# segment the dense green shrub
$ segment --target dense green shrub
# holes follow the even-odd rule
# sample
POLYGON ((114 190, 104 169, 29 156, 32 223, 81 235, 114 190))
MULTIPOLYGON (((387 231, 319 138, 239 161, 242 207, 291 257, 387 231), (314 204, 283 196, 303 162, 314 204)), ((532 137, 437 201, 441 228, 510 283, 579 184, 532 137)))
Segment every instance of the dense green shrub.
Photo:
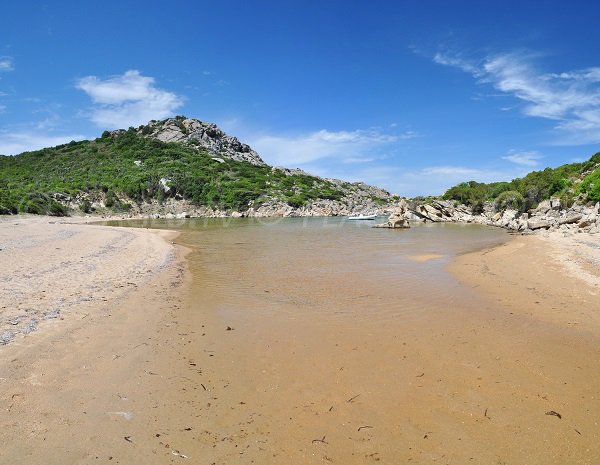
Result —
POLYGON ((488 201, 492 201, 497 205, 505 205, 507 198, 511 197, 514 205, 519 205, 519 209, 524 211, 536 207, 538 203, 553 196, 560 197, 564 204, 571 204, 576 194, 583 193, 587 195, 589 200, 600 199, 600 192, 596 191, 597 182, 594 177, 600 163, 600 153, 596 153, 588 162, 563 165, 555 169, 549 168, 539 171, 534 171, 521 178, 517 178, 509 182, 502 182, 486 184, 473 181, 464 182, 450 188, 444 193, 443 198, 449 200, 454 200, 473 207, 479 206, 488 201), (596 171, 589 173, 577 190, 574 186, 574 180, 584 173, 596 167, 596 171), (515 196, 517 192, 521 197, 515 196))
POLYGON ((92 211, 92 207, 90 202, 88 201, 90 200, 83 200, 79 206, 80 210, 85 213, 91 213, 92 211))
POLYGON ((506 209, 510 209, 517 210, 521 211, 523 207, 524 203, 524 198, 519 192, 515 191, 503 191, 495 200, 495 207, 496 211, 502 211, 506 209))
POLYGON ((307 203, 307 200, 305 196, 301 195, 293 195, 286 198, 286 202, 291 206, 295 208, 299 208, 303 206, 307 203))
POLYGON ((586 194, 588 200, 594 202, 600 201, 600 167, 594 171, 586 176, 583 180, 578 189, 578 193, 582 193, 586 194))
POLYGON ((107 208, 112 208, 118 200, 112 190, 108 190, 106 194, 105 202, 104 203, 107 208))
MULTIPOLYGON (((212 155, 182 144, 166 143, 138 135, 134 128, 124 131, 104 132, 101 138, 90 141, 75 142, 11 157, 0 156, 0 205, 3 211, 59 213, 58 207, 28 198, 33 192, 48 196, 57 191, 73 196, 81 192, 105 192, 105 206, 117 212, 132 208, 128 201, 141 202, 152 200, 164 201, 167 196, 180 196, 196 204, 225 209, 246 210, 251 203, 258 204, 268 198, 286 199, 291 196, 297 205, 319 199, 340 199, 344 193, 332 183, 309 175, 299 174, 286 175, 283 171, 231 160, 221 163, 212 159, 212 155), (166 195, 160 185, 161 178, 169 179, 170 191, 166 195)), ((83 210, 92 208, 84 205, 83 210)))

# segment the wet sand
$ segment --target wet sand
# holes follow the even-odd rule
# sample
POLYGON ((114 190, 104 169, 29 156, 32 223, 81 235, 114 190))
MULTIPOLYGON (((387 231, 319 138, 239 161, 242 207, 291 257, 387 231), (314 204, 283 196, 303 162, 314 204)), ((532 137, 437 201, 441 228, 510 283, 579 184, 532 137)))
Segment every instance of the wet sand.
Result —
MULTIPOLYGON (((156 265, 150 278, 125 294, 75 304, 64 316, 39 326, 38 330, 0 347, 0 463, 49 464, 80 463, 165 463, 264 464, 443 463, 596 464, 600 457, 600 333, 597 270, 589 267, 588 247, 596 249, 593 236, 581 236, 594 245, 552 245, 537 237, 518 237, 502 246, 462 256, 448 266, 463 292, 447 296, 447 306, 397 319, 367 318, 356 321, 313 314, 305 318, 289 312, 261 312, 275 297, 261 288, 249 287, 241 300, 245 306, 257 305, 256 313, 223 308, 223 288, 191 263, 195 279, 205 279, 207 287, 193 287, 181 247, 169 266, 156 265), (570 265, 577 262, 588 274, 585 280, 570 265)), ((26 246, 19 251, 22 262, 37 270, 36 256, 26 246)), ((324 277, 319 292, 348 291, 324 277)), ((234 248, 215 257, 226 261, 240 252, 234 248)), ((55 280, 58 290, 80 273, 55 280)), ((140 252, 131 242, 116 255, 140 252)), ((407 293, 398 287, 394 292, 399 303, 407 293)), ((158 237, 153 231, 139 230, 140 237, 158 237)), ((277 304, 299 305, 300 299, 277 304)), ((76 226, 100 232, 101 227, 76 226)), ((417 264, 428 267, 430 259, 417 264)))

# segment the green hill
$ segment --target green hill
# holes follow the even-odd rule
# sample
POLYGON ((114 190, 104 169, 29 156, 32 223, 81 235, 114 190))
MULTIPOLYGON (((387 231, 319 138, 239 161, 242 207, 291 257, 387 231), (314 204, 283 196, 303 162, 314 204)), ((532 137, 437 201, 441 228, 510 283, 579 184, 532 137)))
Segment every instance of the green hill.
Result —
POLYGON ((479 183, 474 181, 464 182, 449 189, 443 195, 444 200, 454 200, 472 207, 476 212, 481 211, 484 202, 489 201, 494 202, 499 209, 507 206, 523 211, 536 207, 538 203, 551 197, 559 197, 563 205, 572 205, 575 201, 588 202, 595 202, 600 201, 600 152, 593 155, 587 162, 562 165, 557 168, 549 168, 539 171, 534 171, 521 178, 517 178, 509 182, 479 183))
MULTIPOLYGON (((267 165, 249 147, 226 135, 215 126, 181 117, 139 127, 104 133, 101 138, 71 143, 13 156, 0 156, 0 215, 22 212, 38 214, 65 215, 69 213, 68 204, 89 213, 94 199, 101 199, 103 207, 116 212, 130 209, 137 204, 155 201, 162 202, 168 197, 197 205, 231 211, 242 211, 268 201, 281 201, 297 208, 317 200, 342 200, 366 185, 359 183, 347 183, 324 179, 296 170, 277 169, 267 165), (174 128, 189 139, 190 129, 198 126, 198 138, 177 142, 163 142, 158 138, 171 136, 174 128), (233 159, 239 155, 251 161, 233 159)), ((390 203, 390 193, 371 187, 362 192, 380 203, 390 203)))

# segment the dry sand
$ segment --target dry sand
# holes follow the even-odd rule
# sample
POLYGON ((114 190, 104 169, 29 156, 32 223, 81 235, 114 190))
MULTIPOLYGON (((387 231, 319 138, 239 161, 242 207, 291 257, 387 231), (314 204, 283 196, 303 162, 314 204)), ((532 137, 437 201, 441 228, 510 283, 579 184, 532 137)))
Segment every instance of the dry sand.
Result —
POLYGON ((209 311, 212 296, 192 291, 180 246, 175 257, 162 232, 77 225, 48 224, 48 220, 9 219, 0 225, 3 273, 1 324, 23 315, 16 328, 33 315, 42 323, 29 335, 19 334, 0 350, 0 464, 172 463, 241 464, 467 463, 490 464, 597 464, 600 460, 600 342, 598 270, 592 266, 599 243, 592 235, 558 242, 534 237, 519 237, 498 248, 462 256, 449 268, 465 285, 465 297, 480 302, 477 310, 461 311, 460 295, 449 298, 448 311, 396 324, 377 321, 345 326, 327 326, 318 321, 297 321, 284 314, 257 322, 251 313, 234 321, 209 311), (59 302, 60 317, 41 321, 59 302), (94 262, 91 279, 83 267, 94 262))

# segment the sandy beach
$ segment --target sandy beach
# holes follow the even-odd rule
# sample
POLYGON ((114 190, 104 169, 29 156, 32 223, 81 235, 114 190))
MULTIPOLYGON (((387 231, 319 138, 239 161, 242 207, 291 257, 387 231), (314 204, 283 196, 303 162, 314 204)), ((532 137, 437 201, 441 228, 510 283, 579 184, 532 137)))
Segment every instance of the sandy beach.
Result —
MULTIPOLYGON (((236 317, 209 311, 217 294, 192 292, 184 250, 172 232, 61 223, 55 219, 7 217, 0 224, 2 271, 0 332, 7 343, 0 348, 0 463, 25 464, 157 463, 272 464, 372 463, 595 464, 600 458, 600 293, 598 267, 600 237, 587 235, 569 237, 515 237, 502 246, 461 256, 447 268, 464 285, 465 296, 478 304, 464 311, 457 295, 448 300, 450 310, 397 323, 376 320, 345 325, 293 319, 285 315, 256 320, 256 316, 236 317)), ((435 255, 414 259, 425 266, 435 255)))
MULTIPOLYGON (((164 377, 154 374, 156 352, 169 345, 169 341, 159 340, 162 327, 168 327, 174 311, 178 308, 177 291, 184 279, 182 256, 184 251, 170 244, 176 233, 83 225, 82 218, 5 217, 0 224, 0 244, 2 261, 1 316, 0 322, 4 345, 0 345, 0 401, 2 405, 0 463, 29 464, 97 463, 96 450, 111 451, 101 457, 106 461, 128 457, 123 463, 136 463, 135 457, 118 452, 131 444, 123 438, 136 432, 128 429, 121 431, 122 426, 134 418, 148 424, 157 397, 153 392, 167 393, 164 377)), ((175 354, 168 352, 170 361, 175 354)))

